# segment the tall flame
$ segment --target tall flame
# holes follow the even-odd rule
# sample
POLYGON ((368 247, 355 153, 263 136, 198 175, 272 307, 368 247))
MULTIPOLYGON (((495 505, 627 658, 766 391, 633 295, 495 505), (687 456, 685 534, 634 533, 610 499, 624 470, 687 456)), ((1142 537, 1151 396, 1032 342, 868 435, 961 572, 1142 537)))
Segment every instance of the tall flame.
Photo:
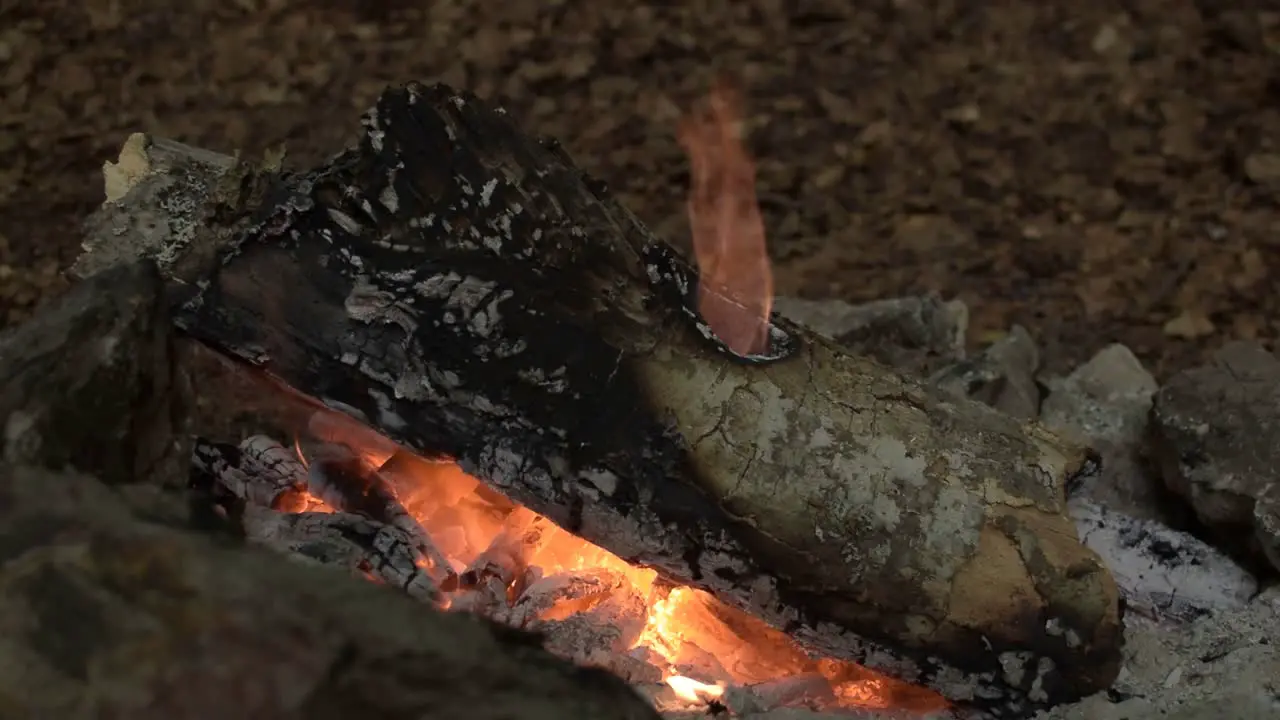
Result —
POLYGON ((691 187, 687 203, 695 256, 699 269, 699 312, 716 336, 739 355, 760 354, 768 349, 768 322, 773 300, 773 281, 766 245, 765 233, 755 191, 755 168, 741 141, 741 97, 726 81, 716 83, 705 103, 681 121, 677 136, 690 161, 691 187))

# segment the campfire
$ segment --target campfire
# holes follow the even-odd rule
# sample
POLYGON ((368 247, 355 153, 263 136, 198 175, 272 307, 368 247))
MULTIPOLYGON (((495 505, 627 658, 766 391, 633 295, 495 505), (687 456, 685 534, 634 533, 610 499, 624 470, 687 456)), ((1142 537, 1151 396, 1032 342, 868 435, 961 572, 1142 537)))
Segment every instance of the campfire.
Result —
POLYGON ((926 713, 948 707, 937 694, 836 659, 813 657, 785 634, 697 589, 663 582, 654 570, 638 567, 566 531, 486 487, 450 461, 424 459, 389 442, 339 414, 321 411, 312 416, 308 437, 288 447, 260 434, 246 439, 238 447, 200 442, 195 458, 222 500, 242 499, 253 503, 242 519, 250 540, 313 561, 342 564, 372 581, 407 591, 442 610, 471 612, 505 624, 542 633, 548 650, 581 664, 606 668, 645 691, 660 711, 795 707, 826 711, 880 709, 926 713), (352 544, 354 527, 360 527, 365 541, 352 544), (317 546, 342 550, 316 553, 317 546))
MULTIPOLYGON (((319 410, 289 448, 265 435, 252 436, 235 447, 200 442, 195 456, 220 498, 255 502, 244 522, 252 540, 305 557, 305 545, 323 541, 343 547, 353 525, 375 540, 337 555, 350 569, 372 581, 400 588, 442 610, 470 612, 514 627, 543 633, 548 650, 580 664, 605 668, 634 684, 663 712, 768 710, 786 706, 821 711, 888 709, 923 714, 947 709, 948 703, 936 693, 869 670, 853 662, 815 656, 779 630, 697 588, 664 582, 655 570, 632 564, 494 491, 449 459, 427 460, 334 411, 319 410)), ((740 138, 740 100, 727 83, 719 83, 703 107, 682 122, 678 137, 690 155, 692 184, 688 208, 699 271, 698 311, 713 333, 734 352, 744 356, 768 355, 772 283, 763 225, 755 198, 754 169, 740 138)))
POLYGON ((270 385, 259 404, 304 406, 288 423, 195 442, 196 488, 249 540, 311 563, 341 566, 455 616, 469 613, 537 634, 552 654, 623 677, 667 717, 755 717, 774 709, 807 713, 950 713, 964 717, 1020 718, 1106 688, 1119 672, 1120 602, 1112 575, 1080 541, 1066 511, 1065 484, 1093 467, 1082 448, 974 402, 957 401, 772 314, 772 282, 750 160, 738 135, 740 100, 723 85, 678 128, 691 165, 690 218, 697 268, 651 234, 551 142, 528 139, 504 112, 447 87, 412 84, 388 91, 367 114, 358 144, 314 170, 294 173, 136 135, 107 172, 109 201, 94 221, 76 273, 88 277, 124 256, 155 259, 178 328, 242 375, 270 385), (164 227, 130 230, 152 204, 166 212, 164 227))

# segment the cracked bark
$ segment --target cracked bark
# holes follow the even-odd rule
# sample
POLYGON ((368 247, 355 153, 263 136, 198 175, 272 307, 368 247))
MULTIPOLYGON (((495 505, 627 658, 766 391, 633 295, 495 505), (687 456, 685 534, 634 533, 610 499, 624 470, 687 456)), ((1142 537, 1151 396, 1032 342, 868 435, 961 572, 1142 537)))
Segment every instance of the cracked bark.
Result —
POLYGON ((598 545, 762 617, 817 649, 935 689, 975 711, 1009 718, 1106 688, 1119 670, 1118 591, 1100 560, 1078 542, 1065 510, 1064 481, 1089 465, 1084 454, 1035 425, 1025 425, 977 403, 950 399, 778 319, 767 356, 739 358, 720 344, 692 310, 697 278, 686 263, 578 170, 554 142, 530 140, 502 112, 447 88, 415 85, 387 91, 366 116, 359 143, 323 166, 299 174, 237 162, 166 141, 134 136, 108 184, 111 198, 87 225, 86 251, 75 270, 83 276, 128 256, 153 256, 163 269, 178 326, 211 347, 267 371, 297 392, 336 407, 419 453, 449 455, 491 486, 598 545))

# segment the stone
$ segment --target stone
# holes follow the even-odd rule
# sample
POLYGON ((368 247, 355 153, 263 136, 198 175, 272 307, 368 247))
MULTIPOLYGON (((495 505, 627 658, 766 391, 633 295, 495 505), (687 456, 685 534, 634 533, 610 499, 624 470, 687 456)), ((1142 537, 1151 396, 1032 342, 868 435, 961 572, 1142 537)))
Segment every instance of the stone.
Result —
POLYGON ((955 395, 978 400, 1021 420, 1033 420, 1039 415, 1040 393, 1035 377, 1040 362, 1039 351, 1034 340, 1024 327, 1015 324, 1009 332, 972 358, 962 360, 938 371, 930 379, 931 384, 955 395))
POLYGON ((294 562, 223 537, 196 534, 139 517, 110 487, 86 475, 0 464, 0 715, 16 718, 190 720, 209 718, 271 718, 279 720, 336 720, 359 717, 454 720, 597 718, 604 720, 658 720, 658 714, 623 681, 602 670, 578 667, 547 654, 536 635, 502 627, 466 614, 437 612, 395 591, 333 569, 294 562))
POLYGON ((968 324, 968 309, 961 300, 944 301, 934 293, 920 296, 885 299, 857 305, 838 300, 810 300, 787 297, 776 297, 774 308, 777 313, 838 343, 852 352, 873 358, 891 367, 917 377, 924 377, 945 365, 963 358, 968 324))
POLYGON ((1247 177, 1254 182, 1260 185, 1273 186, 1280 185, 1280 154, 1272 153, 1255 153, 1247 156, 1244 161, 1243 168, 1247 177))
POLYGON ((1189 502, 1199 520, 1224 537, 1252 541, 1257 518, 1255 511, 1259 497, 1280 478, 1280 360, 1256 342, 1241 341, 1228 344, 1215 353, 1210 364, 1176 374, 1156 395, 1153 414, 1153 449, 1166 485, 1189 502))
POLYGON ((1145 441, 1154 394, 1158 388, 1156 381, 1127 347, 1113 343, 1064 378, 1051 378, 1044 381, 1049 391, 1041 407, 1041 420, 1048 428, 1069 439, 1093 448, 1101 457, 1101 472, 1086 478, 1072 490, 1072 496, 1086 499, 1130 516, 1181 523, 1155 470, 1145 455, 1145 441))
POLYGON ((175 361, 176 352, 159 273, 150 261, 115 266, 73 285, 68 292, 39 310, 38 317, 0 335, 0 417, 4 424, 3 460, 56 468, 74 467, 115 485, 164 482, 184 477, 189 466, 188 417, 190 393, 188 378, 175 361))

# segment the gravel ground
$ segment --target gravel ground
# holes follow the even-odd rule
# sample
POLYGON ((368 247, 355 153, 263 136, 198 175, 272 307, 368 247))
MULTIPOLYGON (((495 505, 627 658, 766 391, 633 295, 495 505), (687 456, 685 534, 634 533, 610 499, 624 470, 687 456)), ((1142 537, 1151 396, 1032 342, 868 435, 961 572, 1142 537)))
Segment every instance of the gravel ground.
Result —
POLYGON ((0 1, 0 324, 15 322, 64 284, 59 273, 77 253, 79 220, 102 198, 98 169, 132 130, 148 130, 219 150, 252 153, 286 142, 295 163, 310 163, 338 149, 355 131, 357 114, 390 82, 439 79, 498 100, 535 132, 559 137, 583 166, 609 183, 635 212, 674 242, 685 244, 687 165, 674 136, 674 121, 720 71, 739 78, 749 103, 752 151, 758 156, 760 192, 780 293, 858 301, 932 289, 970 303, 975 343, 990 339, 1017 321, 1029 327, 1045 349, 1050 370, 1073 364, 1109 342, 1124 341, 1163 376, 1230 338, 1280 336, 1276 205, 1280 179, 1280 14, 1268 0, 1073 0, 962 2, 939 0, 698 0, 676 3, 599 0, 422 1, 161 0, 0 1))

